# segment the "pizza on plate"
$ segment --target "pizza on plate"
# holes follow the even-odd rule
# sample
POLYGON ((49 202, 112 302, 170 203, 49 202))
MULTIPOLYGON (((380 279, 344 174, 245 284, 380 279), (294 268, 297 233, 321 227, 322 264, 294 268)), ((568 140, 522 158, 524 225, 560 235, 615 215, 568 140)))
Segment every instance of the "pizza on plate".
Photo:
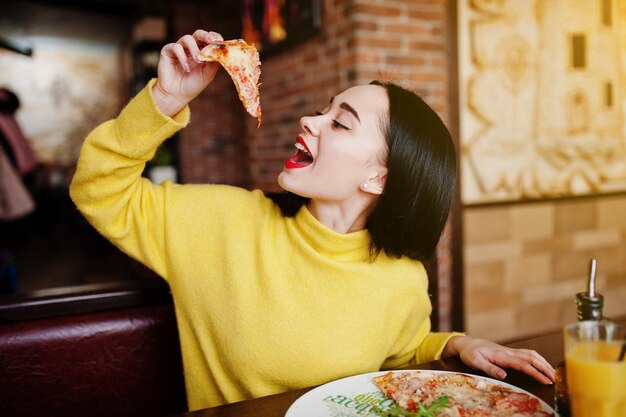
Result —
POLYGON ((258 52, 254 45, 248 43, 241 39, 220 41, 211 42, 200 51, 198 58, 201 61, 215 61, 220 63, 227 72, 235 84, 240 100, 249 114, 257 118, 259 127, 261 125, 262 119, 259 90, 260 66, 261 64, 258 52))
POLYGON ((397 404, 403 413, 398 415, 434 415, 438 417, 545 417, 555 415, 545 411, 537 398, 522 392, 515 391, 507 386, 496 384, 483 379, 464 374, 452 373, 436 373, 425 371, 407 371, 405 372, 391 372, 373 378, 374 383, 386 396, 397 404), (431 414, 423 414, 427 410, 431 414))

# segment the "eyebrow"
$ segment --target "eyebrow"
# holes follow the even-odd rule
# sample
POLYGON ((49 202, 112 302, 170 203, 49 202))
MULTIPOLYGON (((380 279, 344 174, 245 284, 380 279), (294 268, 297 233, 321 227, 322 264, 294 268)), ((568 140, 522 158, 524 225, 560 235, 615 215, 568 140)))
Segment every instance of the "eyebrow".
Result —
MULTIPOLYGON (((338 106, 342 109, 346 110, 351 113, 352 113, 359 123, 361 123, 359 116, 355 109, 352 106, 345 102, 343 102, 338 106)), ((330 99, 329 103, 332 104, 335 98, 334 96, 330 99)))

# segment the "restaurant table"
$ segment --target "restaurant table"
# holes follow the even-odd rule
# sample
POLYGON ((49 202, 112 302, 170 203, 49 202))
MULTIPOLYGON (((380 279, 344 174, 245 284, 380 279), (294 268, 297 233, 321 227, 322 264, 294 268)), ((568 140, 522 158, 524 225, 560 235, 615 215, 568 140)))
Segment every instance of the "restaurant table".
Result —
MULTIPOLYGON (((292 391, 229 404, 175 415, 181 417, 283 417, 291 405, 300 397, 315 387, 309 387, 292 391)), ((561 330, 552 333, 504 344, 513 348, 533 349, 539 353, 554 367, 563 359, 563 339, 561 330)), ((506 369, 507 373, 506 382, 529 392, 544 400, 547 404, 554 408, 554 385, 544 385, 523 373, 510 369, 506 369)), ((460 372, 486 376, 486 374, 468 367, 457 356, 415 365, 405 369, 438 370, 460 372)), ((626 325, 626 317, 622 317, 616 321, 626 325)))

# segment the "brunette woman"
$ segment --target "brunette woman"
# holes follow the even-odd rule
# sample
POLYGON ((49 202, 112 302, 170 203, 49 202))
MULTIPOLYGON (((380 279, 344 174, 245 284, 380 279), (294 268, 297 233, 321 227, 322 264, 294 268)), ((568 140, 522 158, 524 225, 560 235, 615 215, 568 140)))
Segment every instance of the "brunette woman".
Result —
POLYGON ((465 363, 498 378, 505 378, 504 366, 522 370, 546 384, 554 379, 552 367, 535 352, 511 349, 456 333, 430 332, 431 306, 427 292, 427 276, 421 262, 434 251, 451 206, 456 172, 454 148, 448 131, 432 109, 416 95, 393 84, 380 82, 352 87, 332 97, 326 107, 315 115, 302 117, 294 141, 295 155, 287 159, 277 181, 289 194, 271 200, 262 193, 224 185, 154 185, 140 175, 160 143, 190 122, 189 102, 209 86, 219 67, 214 63, 199 63, 194 59, 203 45, 223 38, 215 32, 198 31, 162 48, 157 77, 127 105, 118 118, 98 126, 85 141, 71 189, 72 199, 90 222, 119 248, 153 269, 169 283, 175 304, 180 335, 189 406, 192 410, 320 384, 350 375, 394 368, 458 354, 465 363))

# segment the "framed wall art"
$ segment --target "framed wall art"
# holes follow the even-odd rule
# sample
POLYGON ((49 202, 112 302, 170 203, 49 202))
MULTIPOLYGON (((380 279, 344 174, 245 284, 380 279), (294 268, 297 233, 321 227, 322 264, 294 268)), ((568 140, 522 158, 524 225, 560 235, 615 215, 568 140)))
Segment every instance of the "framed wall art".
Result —
POLYGON ((242 19, 242 38, 251 43, 255 43, 261 54, 267 56, 285 50, 316 35, 321 29, 321 0, 241 0, 242 19))

